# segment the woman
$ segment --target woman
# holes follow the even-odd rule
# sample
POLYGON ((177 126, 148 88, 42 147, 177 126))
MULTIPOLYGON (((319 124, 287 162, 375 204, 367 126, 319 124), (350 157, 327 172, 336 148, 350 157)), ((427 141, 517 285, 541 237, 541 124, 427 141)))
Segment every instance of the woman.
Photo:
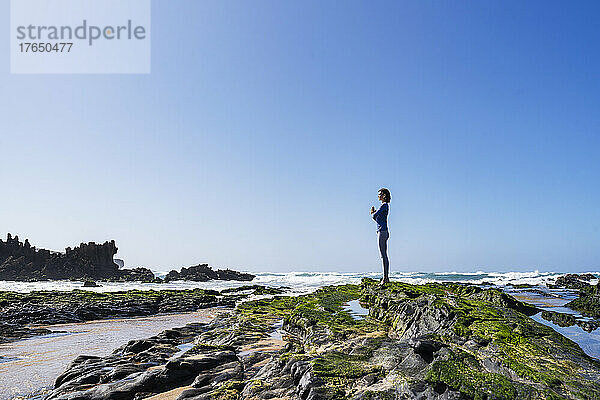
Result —
POLYGON ((383 277, 380 284, 385 284, 389 282, 389 260, 387 254, 387 242, 389 238, 389 234, 387 222, 387 218, 389 211, 389 203, 391 199, 391 195, 389 190, 385 188, 381 188, 378 192, 378 197, 382 204, 376 212, 374 206, 371 209, 372 218, 376 221, 377 225, 378 244, 383 265, 383 277))

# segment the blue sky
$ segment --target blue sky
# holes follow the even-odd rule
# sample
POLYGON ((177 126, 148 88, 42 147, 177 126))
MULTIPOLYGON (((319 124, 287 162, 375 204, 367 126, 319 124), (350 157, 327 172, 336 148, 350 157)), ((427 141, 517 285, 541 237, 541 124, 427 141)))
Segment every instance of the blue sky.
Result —
MULTIPOLYGON (((600 49, 597 26, 598 3, 541 1, 472 2, 260 1, 247 2, 182 0, 177 2, 153 1, 151 75, 9 75, 8 35, 0 43, 5 58, 0 68, 0 181, 0 233, 13 232, 39 246, 60 250, 83 241, 116 240, 126 264, 165 270, 201 262, 254 271, 379 271, 374 223, 367 210, 377 203, 377 189, 386 185, 392 192, 389 247, 392 270, 414 271, 475 270, 597 270, 600 266, 600 49)), ((9 1, 2 1, 2 15, 9 15, 9 1)), ((8 32, 8 18, 1 19, 0 30, 8 32)))

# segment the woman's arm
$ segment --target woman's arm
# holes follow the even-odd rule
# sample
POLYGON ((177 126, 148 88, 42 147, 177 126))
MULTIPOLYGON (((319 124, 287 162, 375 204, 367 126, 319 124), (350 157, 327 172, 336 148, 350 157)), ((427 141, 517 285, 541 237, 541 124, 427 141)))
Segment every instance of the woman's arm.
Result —
POLYGON ((380 213, 383 206, 382 204, 378 210, 373 213, 372 212, 372 217, 375 221, 376 219, 380 213))
POLYGON ((375 221, 380 214, 387 213, 388 208, 387 203, 383 203, 376 212, 372 214, 372 217, 375 221))

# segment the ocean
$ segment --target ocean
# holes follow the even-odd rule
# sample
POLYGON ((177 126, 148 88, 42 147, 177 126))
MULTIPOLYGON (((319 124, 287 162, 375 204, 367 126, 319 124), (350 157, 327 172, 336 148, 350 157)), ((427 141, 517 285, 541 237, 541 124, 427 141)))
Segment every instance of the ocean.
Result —
MULTIPOLYGON (((289 272, 285 273, 267 272, 252 273, 257 276, 252 282, 224 281, 195 282, 187 281, 177 281, 168 283, 112 282, 99 282, 100 287, 84 288, 96 292, 111 292, 135 289, 144 290, 177 289, 192 289, 196 288, 220 290, 252 284, 279 287, 290 287, 294 294, 309 293, 323 286, 345 284, 357 284, 364 278, 381 279, 381 272, 361 272, 351 273, 329 272, 289 272)), ((472 272, 391 272, 390 279, 412 284, 421 284, 431 282, 458 282, 474 284, 486 284, 502 287, 513 285, 526 284, 545 287, 547 283, 553 283, 557 277, 565 272, 541 272, 536 270, 529 272, 486 272, 482 271, 472 272)), ((40 290, 65 290, 84 289, 81 281, 57 281, 27 282, 0 281, 0 291, 30 292, 40 290)), ((590 272, 598 277, 600 272, 590 272)), ((154 272, 160 276, 162 272, 154 272)), ((598 282, 594 279, 592 285, 598 282)))

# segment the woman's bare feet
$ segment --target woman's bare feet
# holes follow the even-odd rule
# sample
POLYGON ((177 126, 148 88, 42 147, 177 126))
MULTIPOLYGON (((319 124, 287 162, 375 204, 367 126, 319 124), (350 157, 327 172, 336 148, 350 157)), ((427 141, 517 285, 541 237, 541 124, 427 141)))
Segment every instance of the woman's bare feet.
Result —
POLYGON ((388 283, 389 283, 389 279, 387 278, 383 278, 382 280, 381 278, 380 285, 381 286, 382 286, 388 283))

